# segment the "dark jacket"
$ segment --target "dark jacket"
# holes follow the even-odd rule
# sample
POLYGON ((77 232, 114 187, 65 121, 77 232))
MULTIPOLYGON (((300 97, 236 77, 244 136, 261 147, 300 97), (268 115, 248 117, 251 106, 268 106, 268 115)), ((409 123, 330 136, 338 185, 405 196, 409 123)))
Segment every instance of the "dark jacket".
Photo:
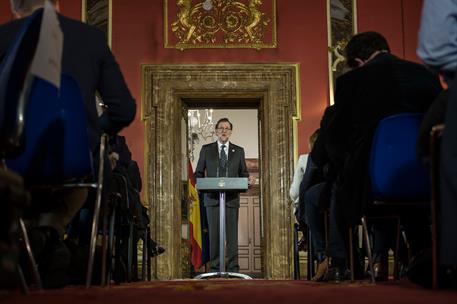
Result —
MULTIPOLYGON (((136 106, 117 63, 106 42, 106 37, 103 32, 87 24, 58 15, 60 24, 64 37, 62 60, 62 72, 73 77, 79 85, 85 103, 88 116, 88 129, 91 146, 95 150, 102 132, 114 134, 130 124, 135 116, 136 106), (97 115, 95 95, 97 90, 108 108, 100 118, 97 115)), ((7 23, 0 26, 0 62, 26 19, 21 18, 7 23)))
MULTIPOLYGON (((217 141, 212 143, 207 144, 202 147, 195 173, 195 178, 211 177, 226 176, 220 172, 219 165, 219 154, 217 141)), ((245 153, 243 148, 230 142, 228 154, 227 173, 226 177, 249 177, 245 161, 245 153)), ((219 203, 219 194, 214 192, 209 192, 204 194, 204 202, 205 206, 217 206, 219 203)), ((226 195, 226 207, 239 207, 239 193, 229 192, 226 195)))
POLYGON ((324 144, 331 162, 337 170, 338 175, 336 193, 336 201, 345 216, 347 222, 351 224, 358 221, 367 204, 371 199, 371 189, 368 168, 373 133, 380 119, 397 113, 408 112, 414 112, 425 113, 440 91, 441 87, 437 76, 419 64, 403 60, 391 54, 385 53, 380 53, 365 65, 348 72, 337 79, 335 98, 335 113, 329 124, 324 136, 325 140, 324 144))

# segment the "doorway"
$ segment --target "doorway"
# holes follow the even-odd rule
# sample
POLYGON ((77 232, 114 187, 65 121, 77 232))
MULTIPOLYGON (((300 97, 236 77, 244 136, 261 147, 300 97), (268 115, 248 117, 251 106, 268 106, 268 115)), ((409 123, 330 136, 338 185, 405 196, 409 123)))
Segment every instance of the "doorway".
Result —
MULTIPOLYGON (((187 152, 187 157, 183 157, 183 167, 187 166, 189 160, 194 172, 196 168, 202 146, 217 141, 215 130, 217 121, 222 118, 228 118, 233 125, 230 142, 242 147, 244 151, 248 172, 257 181, 247 191, 240 194, 240 202, 238 226, 238 249, 240 272, 258 278, 263 277, 262 271, 261 240, 261 202, 259 189, 260 179, 258 161, 259 155, 258 124, 258 113, 259 101, 251 103, 257 108, 245 108, 248 103, 228 100, 219 104, 212 104, 204 103, 208 108, 203 107, 199 100, 184 100, 183 106, 187 111, 187 115, 183 115, 186 131, 182 136, 187 145, 187 149, 182 149, 187 152), (225 108, 218 108, 223 104, 225 108)), ((193 277, 198 274, 209 271, 209 228, 204 217, 206 215, 204 205, 200 201, 200 221, 201 241, 201 254, 204 265, 194 272, 194 266, 190 264, 190 273, 188 277, 193 277)), ((187 210, 183 209, 183 231, 188 232, 183 235, 184 240, 192 238, 189 225, 190 207, 188 201, 187 210), (184 214, 188 217, 186 221, 184 214)), ((183 260, 191 261, 191 248, 188 257, 182 256, 183 260)), ((184 187, 188 186, 184 180, 184 187)))
POLYGON ((258 107, 259 127, 259 171, 262 176, 259 188, 262 208, 260 216, 261 222, 260 246, 262 254, 262 271, 264 278, 285 279, 292 277, 292 220, 288 192, 293 172, 293 148, 294 120, 298 119, 298 64, 199 64, 177 65, 154 65, 144 64, 142 68, 142 118, 145 124, 145 200, 149 204, 152 227, 152 237, 167 248, 167 254, 153 260, 153 275, 159 279, 183 278, 182 258, 188 248, 187 241, 182 239, 182 214, 181 201, 183 168, 181 159, 182 127, 181 121, 186 100, 194 100, 207 101, 213 104, 219 100, 222 107, 227 101, 238 102, 252 108, 249 103, 256 102, 258 107))

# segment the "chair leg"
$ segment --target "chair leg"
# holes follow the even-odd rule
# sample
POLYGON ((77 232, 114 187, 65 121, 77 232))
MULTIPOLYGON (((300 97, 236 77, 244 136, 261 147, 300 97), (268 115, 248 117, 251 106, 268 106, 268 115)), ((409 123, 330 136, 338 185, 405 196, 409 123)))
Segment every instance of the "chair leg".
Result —
MULTIPOLYGON (((147 277, 148 281, 150 281, 152 280, 151 263, 151 257, 149 256, 149 252, 148 250, 147 269, 147 277)), ((147 228, 147 233, 148 241, 149 243, 149 238, 151 234, 151 232, 150 227, 147 228)))
POLYGON ((400 218, 397 218, 396 235, 396 240, 394 256, 394 267, 393 274, 394 280, 399 280, 399 260, 400 240, 400 218))
POLYGON ((122 246, 121 242, 124 231, 123 227, 121 225, 121 219, 120 212, 117 212, 115 218, 115 253, 114 264, 115 262, 114 270, 114 274, 113 278, 116 283, 119 283, 126 279, 125 276, 121 278, 122 271, 121 258, 122 246))
POLYGON ((18 263, 16 266, 16 272, 18 276, 20 285, 21 293, 28 295, 29 293, 29 289, 24 276, 21 266, 18 263))
POLYGON ((143 241, 143 245, 142 272, 142 280, 145 281, 147 280, 147 268, 149 256, 148 247, 148 240, 149 236, 147 233, 148 230, 146 229, 145 228, 143 241))
POLYGON ((108 255, 107 262, 108 260, 107 266, 108 264, 107 277, 107 285, 109 285, 113 276, 114 263, 113 260, 114 243, 115 231, 115 222, 116 210, 116 206, 113 206, 111 210, 110 217, 109 228, 108 249, 108 255))
POLYGON ((128 251, 127 256, 128 254, 127 261, 127 281, 130 282, 132 281, 132 275, 133 255, 133 224, 131 221, 129 224, 128 249, 128 251))
POLYGON ((435 290, 439 288, 439 280, 438 282, 439 273, 438 275, 439 269, 439 252, 438 245, 439 247, 437 224, 437 219, 435 216, 434 211, 432 211, 432 265, 432 288, 435 290))
POLYGON ((441 150, 440 146, 442 134, 444 129, 444 125, 438 125, 433 127, 430 136, 430 159, 431 167, 430 165, 431 185, 431 206, 432 242, 432 289, 439 289, 438 271, 439 273, 439 235, 438 224, 440 212, 439 204, 440 200, 440 164, 441 166, 440 155, 441 150))
POLYGON ((91 233, 90 248, 89 256, 87 273, 86 278, 86 283, 85 287, 88 288, 91 286, 92 280, 93 268, 96 248, 97 238, 97 234, 99 219, 101 199, 101 185, 97 190, 97 196, 95 208, 93 217, 91 233))
POLYGON ((38 289, 38 290, 42 290, 42 283, 40 275, 38 271, 38 267, 32 251, 31 249, 30 240, 29 240, 27 231, 23 220, 20 217, 19 222, 23 237, 26 249, 30 264, 32 268, 32 274, 36 285, 38 289))
POLYGON ((367 225, 365 216, 364 215, 361 219, 363 230, 363 232, 368 259, 371 279, 372 284, 373 283, 375 283, 374 269, 373 264, 373 260, 372 255, 371 246, 369 238, 367 225))
POLYGON ((105 202, 103 207, 102 234, 102 250, 101 271, 101 286, 103 287, 107 286, 107 274, 108 276, 107 269, 107 261, 108 241, 107 236, 108 222, 107 217, 108 219, 108 207, 106 203, 105 202))
POLYGON ((132 259, 133 267, 132 266, 133 271, 133 275, 132 279, 133 281, 137 281, 139 280, 139 276, 138 269, 139 271, 138 262, 138 231, 137 231, 134 226, 133 239, 133 255, 132 259))
POLYGON ((351 278, 351 282, 354 282, 355 280, 354 267, 354 258, 353 239, 353 230, 351 226, 350 226, 348 230, 349 232, 349 258, 350 268, 351 278))
POLYGON ((95 206, 92 224, 91 238, 90 243, 90 248, 88 266, 86 280, 86 288, 90 288, 92 281, 93 266, 96 246, 97 234, 102 197, 103 185, 103 181, 104 159, 105 151, 106 133, 101 138, 100 148, 99 155, 99 159, 98 178, 97 180, 98 184, 96 198, 95 206))
POLYGON ((329 232, 330 234, 329 227, 329 211, 325 210, 324 213, 324 222, 325 240, 325 244, 328 244, 329 242, 329 232))
POLYGON ((299 269, 299 261, 298 242, 298 232, 299 228, 297 223, 294 224, 293 233, 293 242, 294 244, 293 249, 293 253, 294 273, 294 280, 298 280, 300 278, 299 269))
POLYGON ((315 271, 314 262, 313 253, 312 238, 311 230, 308 227, 308 242, 307 261, 308 261, 307 264, 308 271, 307 272, 307 279, 310 280, 315 276, 315 271))

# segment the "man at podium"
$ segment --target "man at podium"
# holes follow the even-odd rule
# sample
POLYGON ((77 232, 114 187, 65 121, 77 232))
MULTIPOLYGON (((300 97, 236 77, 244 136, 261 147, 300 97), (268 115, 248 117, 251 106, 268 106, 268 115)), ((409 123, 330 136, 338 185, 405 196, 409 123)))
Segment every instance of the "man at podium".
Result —
MULTIPOLYGON (((233 128, 232 123, 226 118, 221 118, 216 124, 215 128, 218 139, 217 141, 203 146, 201 150, 195 173, 195 178, 212 177, 249 177, 245 160, 245 153, 243 148, 234 144, 229 141, 233 128)), ((239 272, 238 255, 238 214, 240 203, 240 197, 238 192, 227 192, 226 197, 226 239, 227 261, 227 272, 239 272)), ((220 264, 219 250, 219 194, 216 192, 205 192, 203 200, 207 215, 209 231, 210 251, 210 258, 211 272, 218 272, 220 264)))

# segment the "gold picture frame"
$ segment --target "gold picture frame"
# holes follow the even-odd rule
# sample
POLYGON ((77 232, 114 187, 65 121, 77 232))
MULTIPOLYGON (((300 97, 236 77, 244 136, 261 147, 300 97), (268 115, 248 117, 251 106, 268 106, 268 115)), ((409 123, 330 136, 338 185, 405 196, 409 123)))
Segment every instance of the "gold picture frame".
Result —
POLYGON ((82 5, 81 20, 100 29, 100 30, 106 34, 108 44, 111 48, 112 42, 112 0, 82 0, 82 5))
POLYGON ((330 105, 334 104, 334 92, 335 82, 338 76, 342 75, 346 70, 345 59, 342 53, 351 36, 357 32, 357 5, 356 0, 327 0, 327 21, 328 43, 328 62, 329 84, 329 101, 330 105))

